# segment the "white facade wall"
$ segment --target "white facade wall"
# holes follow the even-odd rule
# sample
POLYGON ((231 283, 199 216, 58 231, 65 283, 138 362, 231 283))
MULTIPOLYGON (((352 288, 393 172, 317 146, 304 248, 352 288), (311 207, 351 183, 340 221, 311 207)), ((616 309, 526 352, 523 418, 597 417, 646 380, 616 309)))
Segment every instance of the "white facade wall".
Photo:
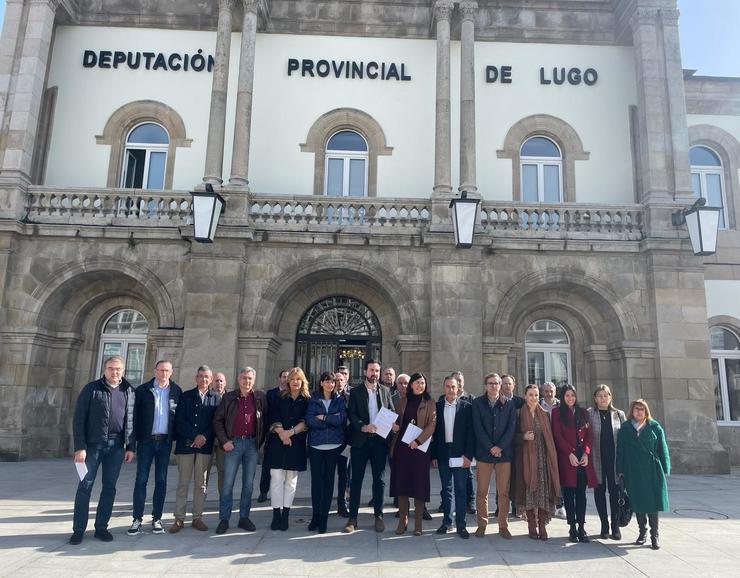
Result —
POLYGON ((740 281, 732 280, 705 280, 705 287, 708 318, 722 315, 734 317, 736 319, 740 319, 740 281))
MULTIPOLYGON (((254 192, 282 194, 312 194, 313 188, 314 154, 299 151, 313 122, 328 111, 345 107, 360 109, 371 116, 381 125, 393 154, 378 157, 378 196, 428 197, 433 187, 436 41, 259 34, 257 39, 249 183, 254 192), (391 62, 403 64, 412 81, 305 77, 287 74, 288 58, 391 62)), ((476 47, 478 186, 483 198, 507 200, 512 197, 512 161, 495 158, 511 126, 526 116, 550 113, 575 128, 590 155, 589 161, 576 161, 576 197, 579 202, 630 203, 634 200, 628 107, 637 100, 631 47, 597 47, 477 42, 476 47), (540 85, 539 66, 544 66, 551 78, 553 66, 595 68, 599 75, 596 86, 540 85), (486 83, 485 66, 512 65, 512 84, 486 83)), ((173 188, 187 190, 202 180, 212 77, 208 72, 179 71, 82 68, 83 50, 108 50, 195 53, 213 54, 214 32, 64 26, 57 28, 48 85, 59 87, 51 139, 46 185, 105 187, 110 148, 94 142, 115 110, 135 100, 157 100, 179 112, 193 146, 177 150, 173 188)), ((459 185, 459 43, 452 42, 452 187, 459 185)), ((224 170, 224 179, 228 180, 231 160, 240 35, 234 33, 232 41, 224 170)))

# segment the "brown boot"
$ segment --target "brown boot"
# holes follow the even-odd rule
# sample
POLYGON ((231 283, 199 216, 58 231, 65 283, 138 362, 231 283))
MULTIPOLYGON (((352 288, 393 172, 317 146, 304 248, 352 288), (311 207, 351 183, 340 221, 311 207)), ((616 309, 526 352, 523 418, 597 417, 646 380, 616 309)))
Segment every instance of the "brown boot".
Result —
POLYGON ((536 511, 533 509, 526 511, 528 526, 528 532, 529 538, 535 540, 539 538, 537 527, 536 511))
POLYGON ((548 540, 548 536, 546 528, 547 520, 547 512, 543 509, 539 509, 537 513, 538 513, 538 527, 539 539, 544 541, 548 540))
POLYGON ((409 505, 409 498, 405 496, 401 496, 398 498, 399 508, 399 520, 398 525, 395 531, 396 535, 400 535, 404 534, 407 528, 408 521, 409 505))
POLYGON ((425 504, 422 500, 414 498, 414 536, 421 536, 422 534, 423 513, 425 504))

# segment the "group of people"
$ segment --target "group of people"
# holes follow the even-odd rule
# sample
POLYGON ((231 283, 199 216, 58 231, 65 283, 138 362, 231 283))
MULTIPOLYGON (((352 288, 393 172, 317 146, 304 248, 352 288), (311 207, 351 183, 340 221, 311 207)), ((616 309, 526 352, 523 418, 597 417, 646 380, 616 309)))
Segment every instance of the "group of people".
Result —
POLYGON ((454 528, 461 538, 468 539, 466 513, 476 513, 477 537, 485 537, 489 516, 488 500, 491 478, 495 476, 496 518, 501 538, 511 539, 508 523, 511 502, 513 515, 526 517, 530 539, 548 540, 547 525, 557 508, 564 505, 571 542, 590 542, 585 526, 586 488, 592 488, 601 524, 600 537, 621 540, 617 496, 626 489, 640 529, 636 544, 646 543, 648 522, 652 549, 659 549, 658 512, 668 510, 666 479, 671 467, 664 433, 643 398, 632 401, 627 415, 614 407, 608 385, 597 386, 590 409, 579 406, 575 387, 565 384, 557 394, 554 385, 526 385, 523 398, 515 395, 516 381, 512 375, 486 374, 484 395, 476 397, 466 391, 461 371, 444 378, 444 393, 435 402, 423 373, 396 375, 373 359, 365 361, 363 383, 350 388, 347 367, 321 374, 313 393, 301 367, 281 371, 278 386, 267 391, 255 389, 257 372, 249 366, 238 371, 237 388, 227 391, 225 375, 202 365, 196 372, 195 387, 184 392, 172 379, 172 364, 164 359, 155 364, 155 378, 134 388, 123 377, 124 360, 116 355, 105 360, 103 377, 86 385, 78 397, 73 424, 76 464, 85 464, 75 498, 72 544, 80 544, 88 523, 90 495, 99 468, 102 472, 102 489, 95 519, 95 537, 107 542, 114 539, 108 528, 122 462, 138 461, 133 496, 133 521, 127 533, 134 536, 141 531, 150 469, 154 463, 155 481, 152 502, 152 533, 164 533, 162 519, 170 454, 174 443, 179 476, 174 517, 169 533, 184 529, 188 491, 193 482, 192 528, 207 532, 203 513, 212 463, 216 462, 219 498, 218 535, 228 531, 233 505, 233 488, 240 465, 242 473, 238 528, 256 531, 250 515, 259 450, 265 446, 258 501, 270 499, 273 513, 270 529, 287 531, 300 473, 310 466, 312 516, 307 530, 326 533, 338 476, 337 513, 347 519, 343 532, 352 534, 358 527, 361 493, 368 462, 372 476, 373 529, 384 532, 385 465, 390 464, 390 494, 398 508, 396 534, 407 532, 412 501, 414 506, 413 535, 421 536, 430 496, 431 467, 436 467, 440 476, 442 522, 436 533, 445 534, 454 528), (378 416, 387 410, 398 415, 388 431, 378 416))

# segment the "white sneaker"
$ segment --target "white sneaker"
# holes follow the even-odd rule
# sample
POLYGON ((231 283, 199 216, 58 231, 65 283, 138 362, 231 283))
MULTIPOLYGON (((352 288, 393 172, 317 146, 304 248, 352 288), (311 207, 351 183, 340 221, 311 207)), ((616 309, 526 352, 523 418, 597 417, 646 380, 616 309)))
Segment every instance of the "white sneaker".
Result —
POLYGON ((559 519, 567 519, 567 515, 564 507, 562 505, 561 507, 557 507, 555 511, 555 517, 559 519))
POLYGON ((128 536, 133 536, 138 535, 141 531, 142 520, 138 519, 134 519, 130 527, 127 531, 128 536))
POLYGON ((165 532, 164 528, 161 522, 161 520, 157 519, 158 520, 153 520, 152 525, 152 533, 155 534, 161 534, 165 532))

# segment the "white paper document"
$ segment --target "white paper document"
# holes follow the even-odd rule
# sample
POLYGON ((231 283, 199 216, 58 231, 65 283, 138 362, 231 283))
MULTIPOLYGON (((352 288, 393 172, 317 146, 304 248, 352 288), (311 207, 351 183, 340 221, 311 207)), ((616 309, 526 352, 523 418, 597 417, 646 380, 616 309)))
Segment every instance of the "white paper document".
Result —
POLYGON ((379 411, 373 423, 377 427, 376 434, 384 438, 388 436, 394 423, 395 423, 399 415, 384 407, 379 410, 379 411))
POLYGON ((81 463, 75 462, 75 465, 80 481, 82 481, 88 472, 88 468, 84 462, 81 463))
MULTIPOLYGON (((402 442, 406 443, 407 445, 418 438, 423 431, 422 429, 417 426, 413 424, 409 423, 404 434, 402 438, 402 442)), ((416 447, 425 453, 428 449, 431 441, 431 436, 422 444, 416 447)))
POLYGON ((459 468, 463 467, 463 458, 461 457, 450 457, 449 460, 449 467, 452 468, 459 468))

